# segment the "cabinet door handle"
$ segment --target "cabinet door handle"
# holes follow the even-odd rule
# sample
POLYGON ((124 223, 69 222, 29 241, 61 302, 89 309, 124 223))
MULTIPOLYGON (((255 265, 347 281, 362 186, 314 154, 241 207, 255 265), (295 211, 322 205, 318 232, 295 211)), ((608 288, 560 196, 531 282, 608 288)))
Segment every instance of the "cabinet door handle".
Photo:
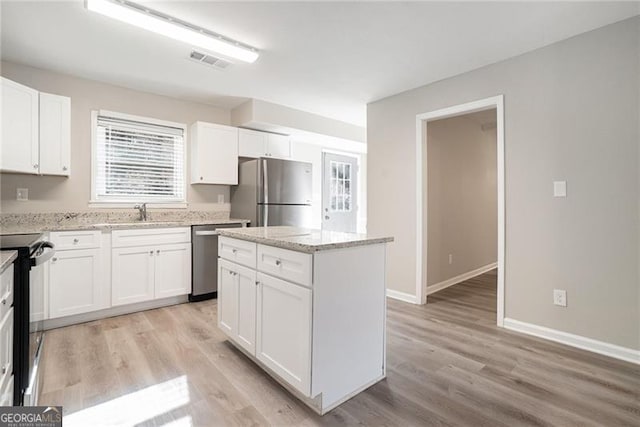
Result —
POLYGON ((237 253, 237 249, 233 248, 235 249, 232 249, 232 253, 235 254, 237 253))
POLYGON ((5 299, 7 298, 3 298, 1 301, 2 305, 6 305, 7 300, 5 299))
POLYGON ((200 180, 203 180, 203 177, 201 175, 200 180))
POLYGON ((281 264, 281 262, 279 259, 275 261, 275 264, 278 266, 282 265, 281 264))
POLYGON ((74 245, 75 244, 79 243, 79 239, 78 238, 74 238, 73 241, 74 245))
POLYGON ((160 250, 156 250, 156 254, 159 255, 160 254, 160 250))
POLYGON ((33 167, 34 169, 38 169, 39 165, 38 164, 34 164, 33 167))
POLYGON ((153 256, 153 250, 150 250, 149 254, 151 255, 149 256, 153 256))
POLYGON ((7 372, 7 368, 6 366, 2 366, 2 374, 5 374, 7 372))
POLYGON ((56 257, 52 258, 52 262, 56 262, 58 259, 59 258, 56 257))
POLYGON ((67 171, 68 170, 67 166, 63 166, 62 169, 63 171, 67 171))
POLYGON ((255 285, 259 285, 261 283, 259 281, 255 281, 255 285))

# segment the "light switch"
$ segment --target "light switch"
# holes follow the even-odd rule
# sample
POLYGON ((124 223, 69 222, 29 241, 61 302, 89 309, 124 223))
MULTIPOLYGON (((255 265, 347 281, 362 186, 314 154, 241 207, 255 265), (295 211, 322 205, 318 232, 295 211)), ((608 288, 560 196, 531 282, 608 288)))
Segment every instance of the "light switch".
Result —
POLYGON ((567 188, 566 181, 554 181, 553 185, 554 193, 554 197, 566 197, 567 195, 567 188))
POLYGON ((28 201, 28 188, 17 188, 16 193, 16 200, 19 201, 28 201))

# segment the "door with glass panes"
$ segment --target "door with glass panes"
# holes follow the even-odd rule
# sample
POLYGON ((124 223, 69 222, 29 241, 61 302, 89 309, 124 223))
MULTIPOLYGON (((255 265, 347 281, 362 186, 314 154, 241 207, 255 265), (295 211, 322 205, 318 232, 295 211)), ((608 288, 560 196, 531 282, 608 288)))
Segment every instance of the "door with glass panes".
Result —
POLYGON ((357 232, 357 183, 358 171, 357 158, 349 156, 324 152, 323 157, 323 191, 322 214, 322 229, 331 231, 352 232, 357 232))

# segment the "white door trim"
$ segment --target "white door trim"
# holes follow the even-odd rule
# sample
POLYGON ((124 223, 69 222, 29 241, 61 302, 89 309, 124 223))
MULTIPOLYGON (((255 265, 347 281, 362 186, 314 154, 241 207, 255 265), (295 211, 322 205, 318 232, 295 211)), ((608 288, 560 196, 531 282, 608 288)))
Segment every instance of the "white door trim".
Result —
POLYGON ((416 299, 418 303, 425 304, 427 299, 427 274, 426 267, 427 243, 426 235, 427 231, 426 215, 427 211, 427 202, 424 196, 425 189, 426 166, 422 165, 426 157, 426 130, 427 122, 494 108, 497 110, 497 178, 498 206, 497 210, 498 220, 498 248, 497 309, 497 325, 502 327, 504 323, 505 253, 505 188, 504 95, 496 96, 417 115, 416 120, 416 168, 417 172, 416 181, 416 299))

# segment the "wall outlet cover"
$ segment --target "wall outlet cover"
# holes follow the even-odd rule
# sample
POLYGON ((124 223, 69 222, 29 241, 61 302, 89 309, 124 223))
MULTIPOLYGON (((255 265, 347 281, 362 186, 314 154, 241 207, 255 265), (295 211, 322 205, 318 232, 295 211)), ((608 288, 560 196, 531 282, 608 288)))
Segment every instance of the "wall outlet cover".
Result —
POLYGON ((562 290, 554 289, 553 293, 554 305, 565 307, 567 306, 567 297, 566 290, 562 290))
POLYGON ((566 181, 554 181, 553 185, 554 197, 566 197, 567 195, 567 185, 566 181))
POLYGON ((219 194, 217 198, 218 205, 219 204, 224 204, 224 196, 223 194, 219 194))
POLYGON ((28 188, 17 188, 16 193, 16 200, 19 201, 28 201, 28 188))

